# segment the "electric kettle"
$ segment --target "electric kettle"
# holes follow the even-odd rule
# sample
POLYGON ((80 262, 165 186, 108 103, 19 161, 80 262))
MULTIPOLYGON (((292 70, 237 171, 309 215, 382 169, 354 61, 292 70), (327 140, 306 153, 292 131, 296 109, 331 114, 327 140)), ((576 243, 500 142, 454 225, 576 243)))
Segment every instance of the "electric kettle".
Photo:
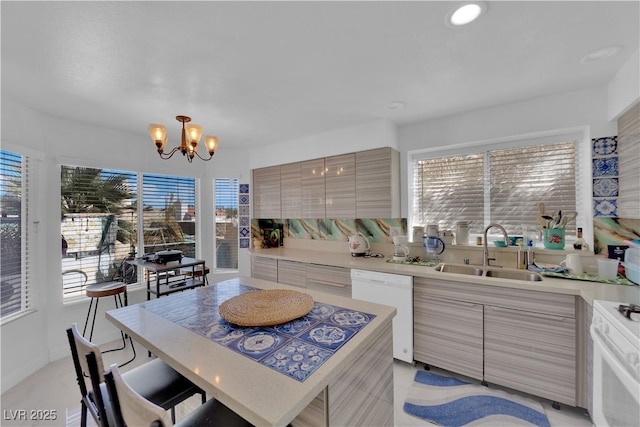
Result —
POLYGON ((364 256, 368 253, 370 249, 370 245, 368 240, 363 234, 359 232, 359 233, 349 236, 348 240, 350 252, 353 257, 364 256))

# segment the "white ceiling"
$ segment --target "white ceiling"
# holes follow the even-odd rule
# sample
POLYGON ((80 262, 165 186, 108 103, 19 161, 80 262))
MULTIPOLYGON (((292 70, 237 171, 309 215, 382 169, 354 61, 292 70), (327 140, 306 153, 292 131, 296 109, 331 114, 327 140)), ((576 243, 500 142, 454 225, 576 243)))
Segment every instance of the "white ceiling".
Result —
POLYGON ((1 50, 2 93, 47 114, 145 135, 148 122, 167 124, 170 138, 178 134, 177 114, 189 115, 209 133, 219 135, 221 146, 245 148, 285 141, 383 118, 402 124, 554 93, 606 84, 640 44, 640 14, 638 1, 534 2, 488 2, 488 12, 469 26, 454 28, 444 25, 445 16, 458 2, 412 1, 346 2, 1 2, 1 50), (583 65, 579 59, 590 51, 617 44, 623 51, 606 61, 583 65), (388 110, 387 103, 402 100, 407 106, 400 110, 388 110))

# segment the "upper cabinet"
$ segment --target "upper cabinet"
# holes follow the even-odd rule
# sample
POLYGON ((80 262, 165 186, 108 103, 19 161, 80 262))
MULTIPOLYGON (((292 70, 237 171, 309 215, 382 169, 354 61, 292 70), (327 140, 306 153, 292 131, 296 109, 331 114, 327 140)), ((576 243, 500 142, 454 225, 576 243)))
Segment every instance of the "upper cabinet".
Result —
POLYGON ((325 159, 317 159, 301 162, 300 161, 301 169, 302 218, 325 218, 325 180, 324 176, 325 164, 325 159))
POLYGON ((364 151, 355 153, 356 169, 356 218, 392 218, 400 216, 400 176, 399 153, 390 147, 364 151))
POLYGON ((280 166, 274 166, 270 167, 253 169, 253 218, 281 218, 281 189, 280 166))
POLYGON ((301 163, 296 163, 286 164, 280 166, 281 200, 282 218, 302 218, 302 193, 301 170, 301 163))
POLYGON ((269 219, 280 218, 392 218, 400 216, 400 198, 399 153, 390 147, 383 148, 257 169, 253 169, 253 217, 269 219))
POLYGON ((356 179, 355 154, 349 154, 330 157, 325 158, 325 189, 326 201, 325 218, 356 218, 356 179))
POLYGON ((640 218, 640 103, 638 103, 627 112, 620 117, 618 121, 618 142, 619 176, 618 217, 625 218, 640 218))

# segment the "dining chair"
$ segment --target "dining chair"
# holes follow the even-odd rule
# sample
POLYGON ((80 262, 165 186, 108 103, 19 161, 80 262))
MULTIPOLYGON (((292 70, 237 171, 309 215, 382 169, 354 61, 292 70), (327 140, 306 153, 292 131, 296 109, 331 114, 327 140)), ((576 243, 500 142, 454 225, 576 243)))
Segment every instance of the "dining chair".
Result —
MULTIPOLYGON (((137 367, 125 373, 128 383, 142 396, 165 410, 171 410, 171 419, 175 422, 175 406, 195 394, 201 394, 203 405, 206 401, 206 393, 190 381, 161 360, 156 358, 137 367)), ((108 395, 105 391, 96 397, 95 387, 89 391, 85 379, 90 376, 90 368, 85 354, 90 353, 95 356, 97 377, 99 384, 104 382, 103 374, 104 370, 102 355, 98 346, 84 338, 78 329, 77 323, 73 323, 71 327, 67 329, 67 333, 77 378, 81 394, 81 426, 85 427, 87 420, 87 412, 90 412, 97 424, 104 427, 109 425, 110 412, 108 399, 103 398, 108 395)))
POLYGON ((204 427, 208 426, 229 427, 247 427, 252 425, 216 399, 211 399, 183 418, 178 424, 174 424, 168 419, 167 414, 162 408, 146 399, 134 390, 120 371, 117 365, 112 364, 109 371, 103 373, 116 421, 119 420, 125 424, 116 424, 117 427, 132 426, 144 426, 165 427, 173 425, 181 427, 204 427))

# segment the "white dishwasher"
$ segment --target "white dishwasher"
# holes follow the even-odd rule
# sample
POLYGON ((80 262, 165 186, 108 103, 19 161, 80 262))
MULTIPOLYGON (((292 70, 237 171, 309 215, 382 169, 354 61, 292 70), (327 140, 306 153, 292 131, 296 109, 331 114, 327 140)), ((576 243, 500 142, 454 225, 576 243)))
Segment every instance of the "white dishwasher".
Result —
POLYGON ((397 313, 393 320, 393 354, 394 358, 413 364, 413 277, 410 276, 351 269, 352 298, 375 303, 396 307, 397 313))

